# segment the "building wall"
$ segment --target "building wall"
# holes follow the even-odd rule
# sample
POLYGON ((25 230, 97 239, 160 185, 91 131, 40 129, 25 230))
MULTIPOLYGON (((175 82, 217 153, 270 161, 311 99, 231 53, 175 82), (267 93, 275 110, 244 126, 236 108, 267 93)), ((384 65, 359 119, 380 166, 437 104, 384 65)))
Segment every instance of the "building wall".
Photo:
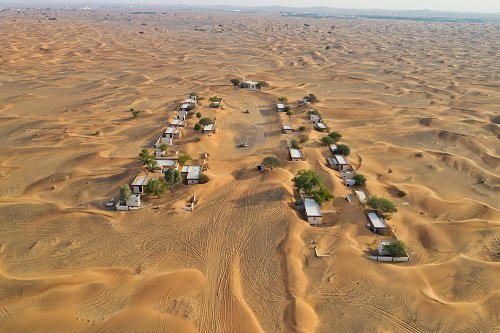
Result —
POLYGON ((199 182, 198 180, 194 179, 188 179, 187 181, 188 185, 198 184, 199 182))
POLYGON ((142 194, 143 192, 143 186, 139 186, 135 185, 137 186, 132 186, 132 190, 134 194, 142 194))
POLYGON ((321 224, 321 217, 308 217, 308 220, 309 224, 317 225, 321 224))

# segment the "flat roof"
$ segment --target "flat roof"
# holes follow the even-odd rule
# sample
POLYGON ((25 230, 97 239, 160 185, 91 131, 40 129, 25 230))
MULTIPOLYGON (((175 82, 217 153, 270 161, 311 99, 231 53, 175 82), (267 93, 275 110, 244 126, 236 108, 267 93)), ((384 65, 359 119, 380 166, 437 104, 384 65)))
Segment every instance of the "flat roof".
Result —
POLYGON ((338 163, 336 159, 332 157, 328 157, 330 158, 327 158, 329 164, 332 165, 337 165, 338 163))
POLYGON ((204 126, 204 131, 213 131, 214 127, 215 124, 209 124, 204 126))
POLYGON ((192 105, 189 103, 183 103, 185 104, 182 104, 181 108, 185 109, 183 108, 188 108, 192 105))
POLYGON ((184 103, 187 104, 189 103, 190 104, 194 103, 196 101, 194 99, 188 98, 187 98, 184 103))
POLYGON ((179 111, 179 115, 187 115, 188 111, 179 111))
POLYGON ((183 121, 179 119, 173 119, 171 122, 170 120, 170 124, 173 125, 180 125, 184 124, 184 121, 183 121))
POLYGON ((177 161, 169 159, 160 159, 155 160, 158 166, 167 167, 175 167, 177 165, 177 161))
POLYGON ((375 212, 370 212, 367 214, 370 221, 374 228, 387 228, 387 226, 384 221, 384 220, 379 217, 375 212))
POLYGON ((277 106, 277 108, 282 109, 286 108, 285 107, 285 105, 280 103, 278 103, 277 106))
POLYGON ((304 203, 306 214, 309 217, 321 217, 322 215, 320 207, 317 202, 313 199, 309 198, 305 198, 304 201, 304 203))
POLYGON ((187 175, 187 179, 199 179, 201 174, 202 168, 201 166, 189 166, 189 170, 187 175))
POLYGON ((356 190, 354 191, 356 195, 360 201, 361 203, 365 203, 367 199, 367 196, 365 191, 361 190, 356 190))
POLYGON ((175 127, 169 127, 165 130, 165 134, 174 134, 179 132, 179 130, 175 127))
POLYGON ((335 144, 331 144, 329 147, 332 152, 336 150, 337 150, 337 145, 335 144))
POLYGON ((261 82, 257 81, 243 81, 243 83, 252 84, 258 84, 261 82))
POLYGON ((322 129, 326 129, 326 125, 322 122, 318 122, 317 125, 318 127, 322 129))
POLYGON ((338 154, 334 155, 335 156, 333 157, 337 160, 338 164, 343 165, 348 165, 349 163, 343 155, 338 154))
POLYGON ((302 158, 302 154, 300 150, 295 148, 289 148, 290 154, 291 157, 294 158, 302 158))
POLYGON ((145 185, 147 180, 147 174, 145 175, 137 175, 133 182, 132 181, 132 186, 138 186, 145 185))
POLYGON ((292 125, 283 125, 283 129, 286 130, 292 130, 292 125))

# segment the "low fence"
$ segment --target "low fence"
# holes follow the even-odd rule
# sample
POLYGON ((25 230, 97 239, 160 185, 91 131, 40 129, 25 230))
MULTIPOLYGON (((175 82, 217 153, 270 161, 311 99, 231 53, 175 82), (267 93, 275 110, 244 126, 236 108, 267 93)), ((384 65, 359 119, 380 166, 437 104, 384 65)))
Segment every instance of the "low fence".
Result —
POLYGON ((375 261, 386 262, 407 262, 409 261, 409 257, 408 256, 402 257, 383 256, 368 256, 368 258, 375 261))

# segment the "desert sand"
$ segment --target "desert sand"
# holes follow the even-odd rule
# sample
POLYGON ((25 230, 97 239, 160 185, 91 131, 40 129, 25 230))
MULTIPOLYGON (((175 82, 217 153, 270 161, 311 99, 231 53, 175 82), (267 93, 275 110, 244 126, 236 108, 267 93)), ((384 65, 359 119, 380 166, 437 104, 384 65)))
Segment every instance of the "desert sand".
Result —
POLYGON ((286 18, 269 14, 210 11, 185 11, 150 14, 132 14, 119 11, 1 11, 0 48, 0 332, 451 332, 500 332, 500 128, 500 41, 496 25, 422 22, 286 18), (178 186, 173 194, 144 200, 144 209, 122 213, 104 208, 105 202, 142 169, 136 157, 142 148, 149 148, 191 90, 206 98, 198 110, 218 120, 216 135, 204 136, 193 131, 194 118, 175 147, 195 157, 202 152, 209 153, 208 185, 178 186), (329 151, 317 141, 322 135, 307 126, 306 110, 293 102, 312 92, 321 100, 315 105, 331 129, 342 133, 352 152, 349 159, 356 170, 367 176, 369 193, 390 198, 400 209, 389 222, 397 236, 408 245, 410 263, 386 264, 367 260, 365 252, 382 238, 365 229, 366 218, 359 203, 350 204, 342 197, 350 192, 324 163, 329 151), (337 199, 323 206, 326 226, 311 228, 295 208, 291 178, 300 169, 313 169, 321 175, 337 199), (289 138, 279 130, 289 120, 272 109, 274 100, 286 94, 295 113, 290 122, 295 126, 306 125, 310 134, 302 162, 284 162, 283 168, 260 174, 254 168, 266 155, 275 155, 286 161, 289 138), (256 93, 231 87, 229 79, 238 77, 269 82, 269 87, 256 93), (208 109, 207 99, 214 94, 226 98, 223 110, 208 109), (200 200, 193 214, 182 210, 183 204, 195 193, 200 200), (315 258, 314 246, 332 257, 315 258), (131 117, 130 108, 144 110, 137 118, 131 117), (237 147, 244 140, 249 148, 237 147), (399 190, 408 194, 400 199, 399 190))

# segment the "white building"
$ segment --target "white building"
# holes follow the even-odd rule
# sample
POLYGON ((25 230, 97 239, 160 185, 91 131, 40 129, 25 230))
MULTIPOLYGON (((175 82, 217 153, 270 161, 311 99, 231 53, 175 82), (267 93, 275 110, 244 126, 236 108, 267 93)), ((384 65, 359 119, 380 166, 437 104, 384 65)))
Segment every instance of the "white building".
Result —
POLYGON ((300 149, 293 148, 289 148, 289 154, 292 162, 293 161, 301 161, 303 157, 300 149))
POLYGON ((208 134, 209 134, 215 133, 215 123, 210 124, 206 125, 205 125, 203 129, 203 133, 208 134))
POLYGON ((121 211, 136 209, 140 207, 141 203, 141 199, 140 194, 132 194, 128 200, 127 200, 123 206, 121 202, 118 202, 116 206, 115 205, 116 210, 121 211))
POLYGON ((185 127, 186 125, 185 121, 178 119, 174 119, 172 120, 171 120, 169 124, 171 128, 172 127, 185 127))
POLYGON ((154 178, 158 178, 158 176, 151 173, 146 173, 148 174, 141 174, 136 176, 131 185, 132 191, 135 194, 140 194, 144 193, 144 187, 149 181, 150 180, 154 178))
POLYGON ((156 159, 155 161, 160 169, 158 170, 162 173, 163 173, 168 169, 177 169, 179 164, 177 159, 156 159))
POLYGON ((321 224, 322 215, 321 210, 319 205, 314 199, 310 198, 304 198, 305 214, 309 224, 313 225, 317 225, 321 224))
POLYGON ((179 111, 177 118, 182 121, 185 121, 187 117, 188 113, 188 111, 184 110, 180 110, 182 111, 179 111))
POLYGON ((329 147, 330 150, 332 154, 336 154, 336 152, 338 148, 336 144, 331 144, 329 147))
POLYGON ((393 242, 389 240, 381 240, 378 245, 378 251, 379 255, 384 256, 388 256, 392 254, 387 250, 387 246, 388 246, 393 242))
POLYGON ((173 142, 171 137, 165 137, 161 136, 156 142, 154 145, 155 148, 159 148, 162 144, 172 145, 173 142))
POLYGON ((179 139, 181 138, 182 134, 181 130, 179 128, 171 126, 166 129, 163 135, 164 138, 179 139))
POLYGON ((278 112, 284 112, 285 110, 285 105, 281 103, 277 103, 276 107, 278 112))
POLYGON ((188 185, 198 184, 199 183, 199 179, 201 175, 202 171, 202 167, 200 166, 183 166, 181 173, 181 175, 185 178, 188 185))
POLYGON ((321 121, 321 119, 319 115, 311 114, 310 117, 310 122, 314 124, 316 124, 321 121))
POLYGON ((328 161, 329 167, 335 170, 342 171, 350 171, 351 169, 350 165, 346 158, 343 155, 337 154, 327 159, 328 161))
POLYGON ((375 212, 369 212, 367 215, 369 220, 369 224, 367 225, 368 229, 375 233, 383 235, 387 233, 388 227, 383 219, 376 214, 375 212))
POLYGON ((316 125, 318 131, 323 132, 324 132, 327 128, 326 124, 320 121, 321 122, 317 122, 316 125))
POLYGON ((261 85, 260 82, 256 81, 244 81, 240 83, 240 88, 251 89, 259 90, 261 89, 261 85))
POLYGON ((282 132, 286 134, 291 134, 293 131, 293 129, 291 125, 283 125, 282 128, 282 132))

